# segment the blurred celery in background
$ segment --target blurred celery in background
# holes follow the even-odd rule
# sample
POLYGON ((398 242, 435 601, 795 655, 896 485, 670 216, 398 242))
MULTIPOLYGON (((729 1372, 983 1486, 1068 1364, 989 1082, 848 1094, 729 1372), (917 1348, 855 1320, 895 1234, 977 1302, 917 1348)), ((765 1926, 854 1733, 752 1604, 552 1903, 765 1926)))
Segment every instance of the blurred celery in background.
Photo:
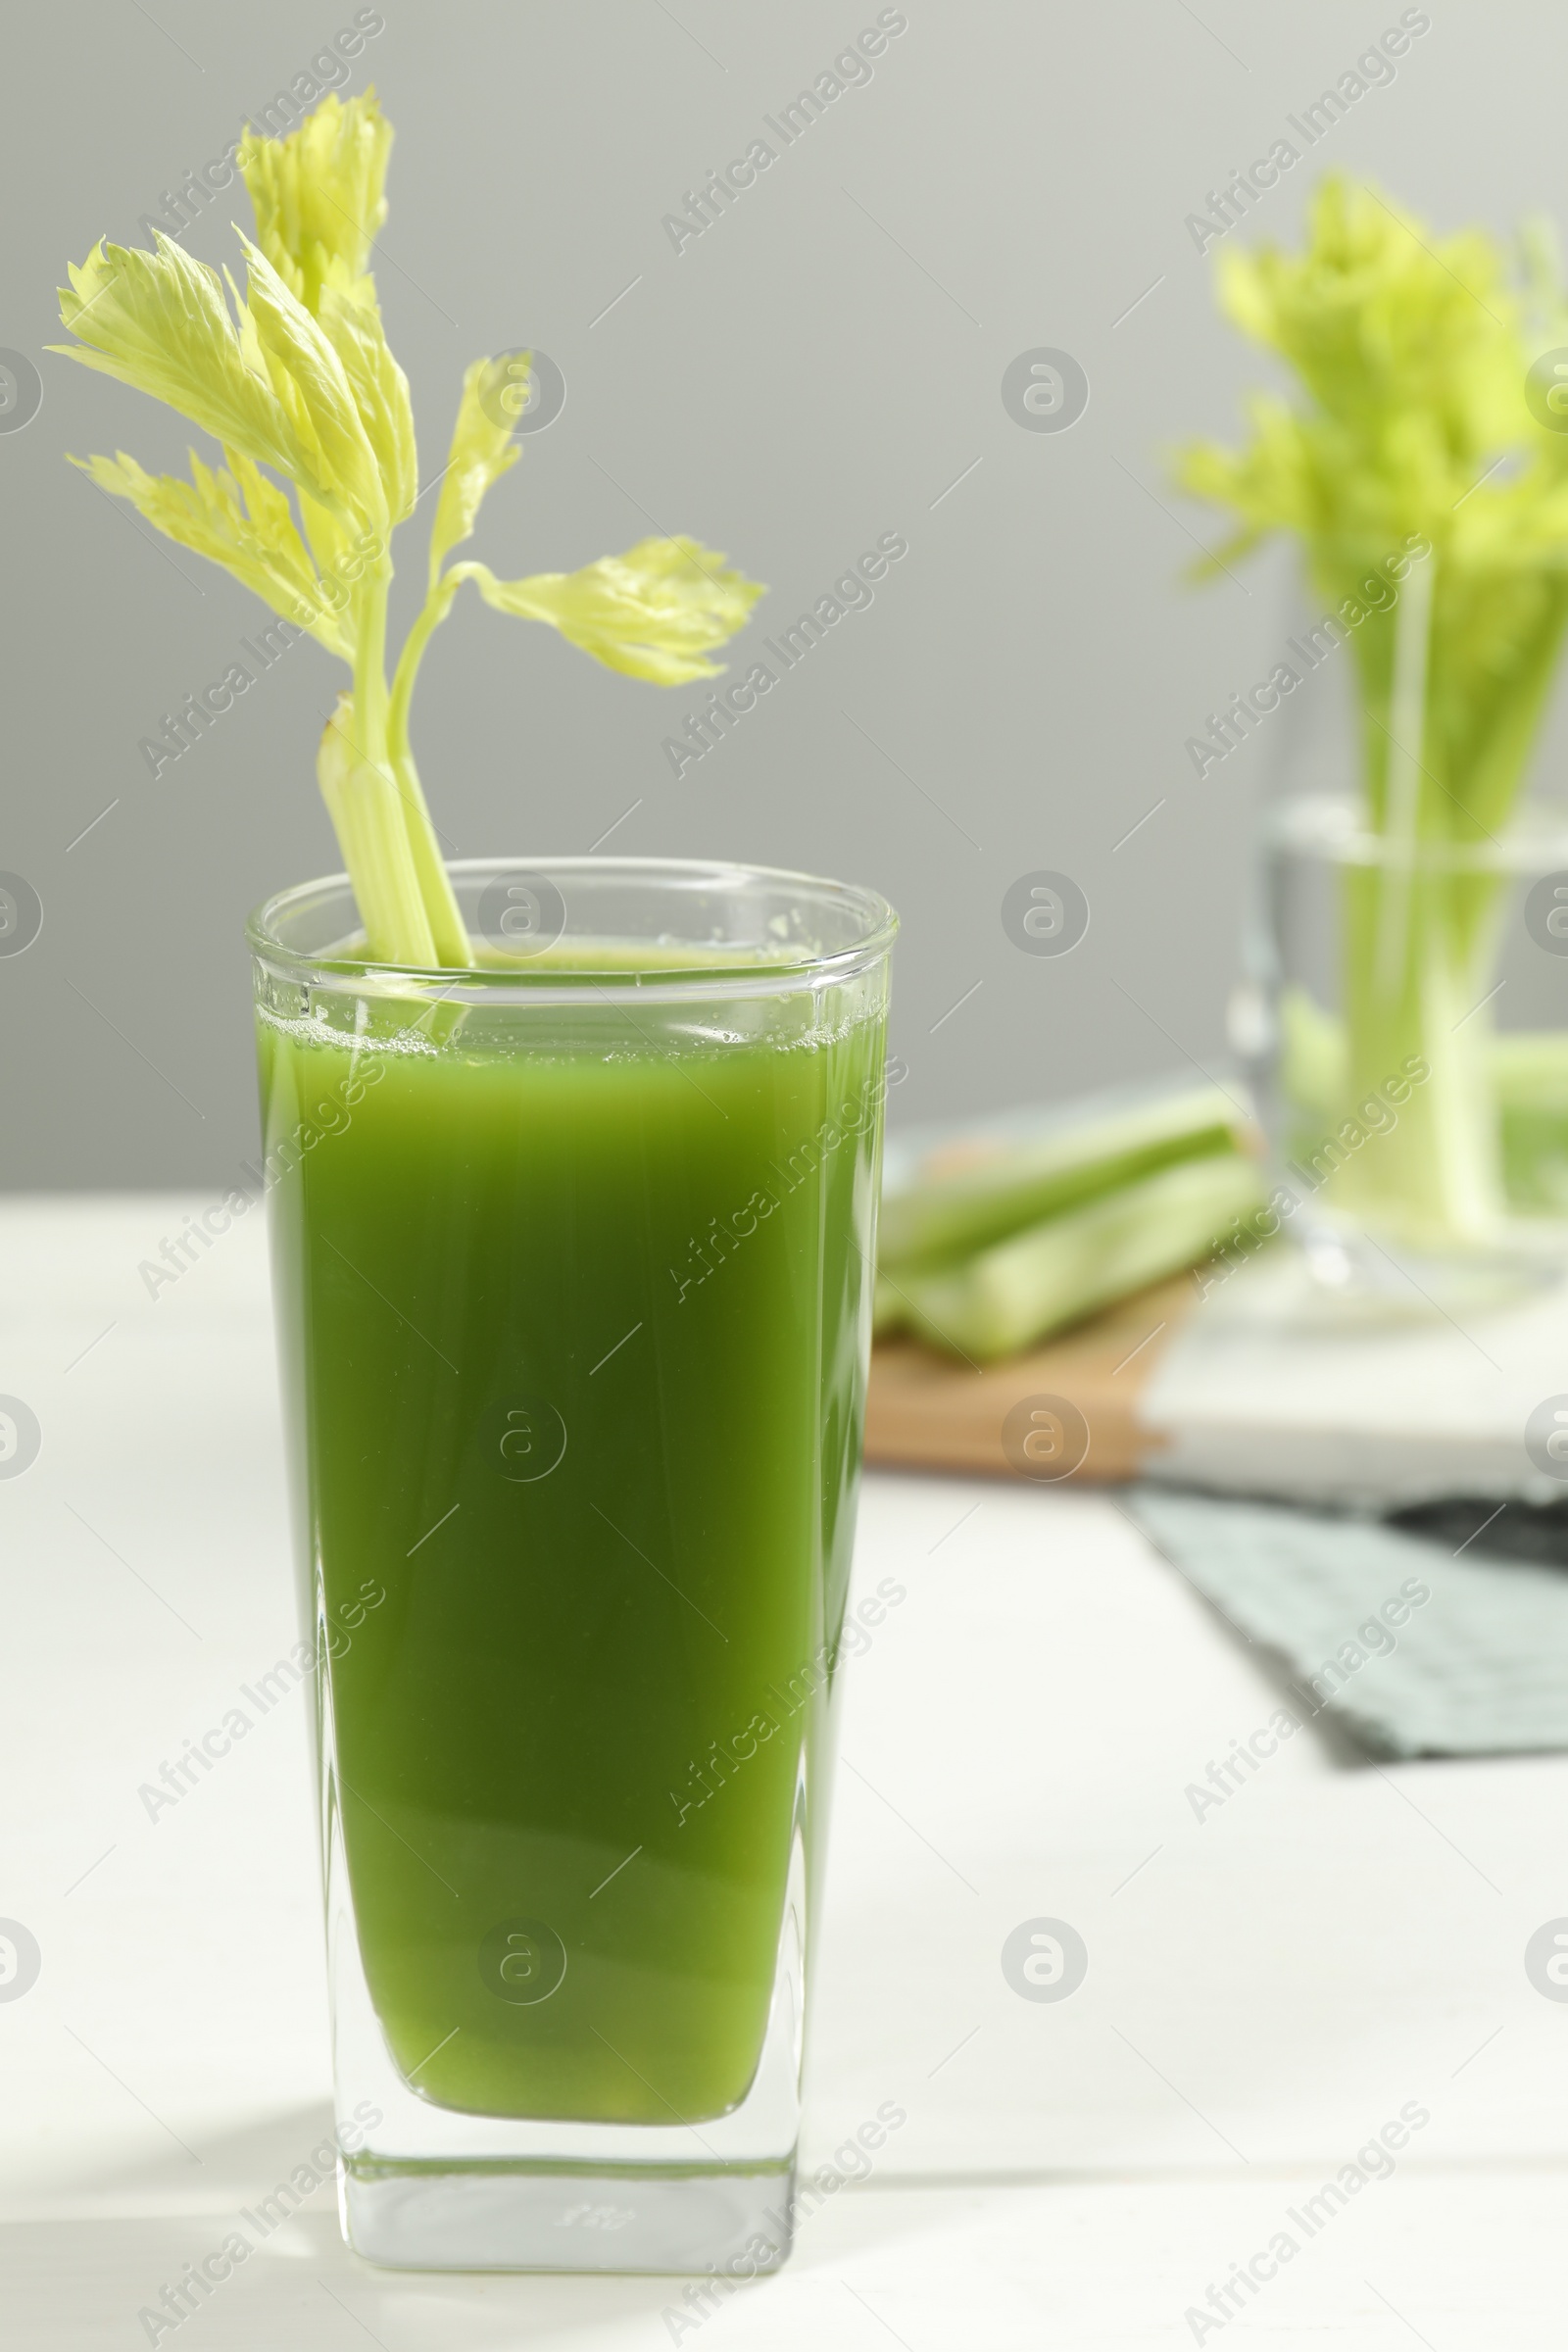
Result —
POLYGON ((1249 1146, 1250 1124, 1234 1099, 1216 1086, 1136 1093, 1068 1106, 1054 1115, 1009 1120, 990 1135, 948 1144, 924 1155, 905 1174, 891 1167, 881 1219, 876 1316, 879 1335, 906 1328, 941 1349, 984 1361, 1013 1354, 1137 1290, 1207 1258, 1248 1228, 1264 1204, 1260 1168, 1249 1146))
POLYGON ((1568 621, 1568 370, 1552 372, 1568 335, 1554 247, 1543 228, 1523 235, 1516 262, 1480 229, 1439 241, 1371 188, 1330 178, 1316 190, 1304 252, 1228 251, 1219 260, 1220 300, 1233 322, 1294 370, 1296 398, 1257 394, 1250 404, 1250 436, 1238 451, 1199 443, 1179 457, 1180 485, 1229 511, 1241 526, 1205 568, 1212 573, 1277 531, 1298 540, 1308 586, 1349 644, 1359 714, 1359 794, 1338 874, 1338 1004, 1322 1007, 1287 981, 1279 1011, 1288 1152, 1323 1150, 1331 1161, 1320 1206, 1407 1251, 1458 1258, 1505 1246, 1520 1214, 1562 1213, 1568 1049, 1557 1034, 1497 1036, 1491 1002, 1514 878, 1531 870, 1529 814, 1521 796, 1568 621), (1400 1069, 1417 1077, 1397 1121, 1368 1149, 1332 1150, 1343 1125, 1400 1069))

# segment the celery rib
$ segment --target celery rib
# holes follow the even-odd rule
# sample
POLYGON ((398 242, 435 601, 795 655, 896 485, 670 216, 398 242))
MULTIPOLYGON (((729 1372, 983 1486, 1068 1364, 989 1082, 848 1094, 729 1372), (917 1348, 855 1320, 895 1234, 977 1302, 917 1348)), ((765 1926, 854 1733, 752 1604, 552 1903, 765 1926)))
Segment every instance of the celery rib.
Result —
POLYGON ((1178 1162, 1043 1221, 951 1268, 898 1272, 907 1322, 937 1348, 989 1361, 1022 1350, 1128 1294, 1211 1255, 1238 1222, 1252 1216, 1264 1205, 1264 1189, 1256 1162, 1233 1150, 1178 1162))

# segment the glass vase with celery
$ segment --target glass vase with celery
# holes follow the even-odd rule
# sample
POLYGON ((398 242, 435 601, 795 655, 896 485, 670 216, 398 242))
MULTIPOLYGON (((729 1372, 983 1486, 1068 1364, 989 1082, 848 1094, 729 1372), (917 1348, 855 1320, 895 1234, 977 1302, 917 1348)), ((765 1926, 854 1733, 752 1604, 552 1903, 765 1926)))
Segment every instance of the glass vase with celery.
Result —
MULTIPOLYGON (((1519 944, 1522 885, 1565 857, 1561 825, 1529 809, 1522 796, 1568 623, 1568 423, 1531 369, 1568 335, 1549 239, 1538 229, 1522 239, 1519 267, 1483 231, 1439 240, 1372 189, 1332 177, 1315 191, 1304 250, 1227 251, 1219 261, 1220 299, 1233 321, 1295 372, 1296 396, 1256 395, 1244 447, 1190 446, 1178 462, 1182 487, 1230 511, 1240 527, 1205 568, 1212 574, 1275 533, 1298 541, 1324 646, 1353 667, 1358 786, 1348 806, 1287 813, 1275 840, 1288 893, 1294 858, 1334 868, 1337 985, 1318 1002, 1287 967, 1277 1006, 1284 1149, 1353 1260, 1362 1241, 1403 1265, 1527 1264, 1562 1240, 1528 1228, 1528 1213, 1552 1204, 1568 1136, 1568 1060, 1559 1036, 1498 1035, 1499 957, 1519 944), (1358 1118, 1357 1104, 1387 1103, 1394 1086, 1398 1113, 1358 1118)), ((1313 653, 1293 640, 1274 673, 1274 696, 1312 695, 1313 653)))
POLYGON ((704 677, 761 591, 693 538, 652 538, 574 572, 510 578, 455 554, 516 450, 526 363, 475 360, 433 495, 424 603, 388 673, 391 537, 420 496, 408 385, 388 348, 370 270, 391 132, 370 96, 325 102, 287 139, 246 138, 238 158, 257 214, 245 293, 163 237, 152 254, 100 244, 62 295, 73 356, 169 403, 220 443, 221 464, 155 479, 125 455, 87 462, 94 479, 182 545, 215 559, 351 668, 317 762, 348 874, 278 893, 249 925, 304 1638, 291 1656, 314 1679, 337 2088, 350 2239, 372 2259, 415 2267, 770 2270, 788 2250, 806 1997, 854 1524, 869 1335, 891 911, 874 892, 729 863, 549 857, 443 862, 415 763, 409 710, 420 657, 466 581, 502 614, 544 621, 608 667, 668 687, 704 677))

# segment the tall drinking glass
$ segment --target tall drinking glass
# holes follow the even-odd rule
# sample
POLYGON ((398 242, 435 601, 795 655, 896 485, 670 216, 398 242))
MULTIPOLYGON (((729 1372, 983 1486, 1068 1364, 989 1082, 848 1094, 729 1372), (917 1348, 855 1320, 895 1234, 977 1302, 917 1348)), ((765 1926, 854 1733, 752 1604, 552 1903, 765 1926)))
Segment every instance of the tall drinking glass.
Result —
POLYGON ((479 960, 473 970, 411 971, 364 962, 347 881, 311 883, 270 900, 250 923, 276 1299, 307 1664, 314 1669, 337 2113, 357 2120, 341 2169, 346 2235, 370 2260, 413 2267, 764 2271, 786 2255, 805 2018, 858 1474, 878 1180, 891 910, 876 894, 793 874, 686 862, 586 858, 452 869, 479 960))

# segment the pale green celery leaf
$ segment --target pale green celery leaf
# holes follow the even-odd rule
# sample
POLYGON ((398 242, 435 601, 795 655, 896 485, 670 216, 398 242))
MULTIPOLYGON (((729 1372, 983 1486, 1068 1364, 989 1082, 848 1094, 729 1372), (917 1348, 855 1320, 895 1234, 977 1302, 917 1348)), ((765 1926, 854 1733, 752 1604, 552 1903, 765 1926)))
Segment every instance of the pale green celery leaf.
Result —
POLYGON ((360 543, 359 535, 342 516, 302 494, 300 500, 300 514, 304 537, 313 555, 318 571, 323 578, 338 579, 345 577, 352 553, 360 543))
POLYGON ((374 303, 373 285, 367 274, 370 246, 387 214, 384 184, 392 134, 371 88, 344 103, 329 93, 298 128, 279 141, 248 130, 236 157, 255 210, 258 242, 271 266, 308 312, 318 315, 323 288, 331 281, 353 288, 357 301, 374 303))
POLYGON ((72 461, 110 495, 125 498, 148 522, 177 543, 220 564, 280 614, 314 635, 328 651, 352 661, 352 646, 322 591, 292 518, 286 498, 240 451, 225 451, 230 471, 214 471, 192 451, 190 483, 172 476, 151 476, 127 454, 72 461))
POLYGON ((1190 495, 1231 508, 1241 519, 1248 542, 1275 528, 1314 529, 1319 523, 1317 488, 1298 422, 1284 403, 1271 396, 1259 395, 1248 403, 1253 438, 1238 452, 1210 443, 1192 444, 1177 456, 1176 480, 1190 495))
POLYGON ((1509 371, 1517 348, 1519 304, 1506 282, 1505 256, 1494 240, 1475 230, 1438 243, 1373 190, 1335 177, 1323 181, 1312 203, 1307 250, 1296 257, 1273 248, 1227 251, 1219 269, 1222 301, 1244 330, 1283 353, 1323 407, 1342 416, 1415 405, 1441 416, 1457 442, 1484 447, 1497 418, 1519 416, 1520 379, 1509 371))
POLYGON ((417 466, 414 418, 407 377, 388 348, 379 313, 373 303, 360 301, 347 281, 327 284, 321 292, 318 322, 338 357, 351 387, 364 430, 377 463, 390 520, 395 524, 410 514, 417 496, 417 466))
POLYGON ((71 288, 60 290, 62 323, 80 338, 80 345, 50 347, 161 400, 225 445, 284 473, 319 497, 330 498, 332 489, 318 470, 318 459, 313 442, 302 436, 292 412, 278 397, 266 370, 248 363, 243 340, 230 318, 220 277, 158 230, 155 253, 99 243, 80 268, 71 267, 71 288))
POLYGON ((373 559, 366 558, 363 541, 354 541, 337 516, 315 505, 303 491, 299 495, 302 514, 330 523, 329 558, 323 563, 314 537, 302 536, 294 521, 286 493, 236 452, 223 453, 242 490, 249 514, 266 533, 270 544, 295 551, 298 565, 306 577, 298 608, 290 616, 350 662, 354 658, 353 586, 373 559))
POLYGON ((725 566, 725 558, 686 537, 643 539, 620 557, 603 559, 572 573, 546 573, 511 582, 500 581, 479 563, 454 566, 447 579, 474 579, 487 603, 515 616, 545 621, 608 667, 656 683, 672 685, 721 673, 704 657, 743 627, 763 588, 725 566))
POLYGON ((304 309, 258 248, 242 236, 248 267, 247 298, 243 309, 264 355, 279 404, 288 408, 298 434, 313 447, 315 474, 327 486, 323 504, 343 503, 364 525, 380 534, 390 526, 382 476, 342 360, 321 325, 304 309))
POLYGON ((489 488, 516 463, 521 453, 514 439, 514 421, 489 394, 496 362, 483 358, 472 363, 465 373, 460 406, 431 532, 430 575, 433 582, 448 553, 471 534, 480 505, 489 488))
POLYGON ((1296 402, 1252 401, 1250 439, 1237 451, 1201 444, 1181 454, 1176 471, 1185 488, 1231 512, 1248 543, 1280 529, 1299 536, 1313 592, 1354 632, 1352 652, 1364 712, 1363 766, 1369 808, 1381 824, 1386 803, 1399 559, 1409 551, 1432 563, 1416 823, 1428 836, 1475 839, 1507 822, 1568 622, 1568 439, 1533 417, 1525 393, 1531 362, 1562 339, 1568 310, 1546 273, 1555 261, 1539 233, 1530 242, 1520 284, 1501 246, 1479 230, 1437 240, 1372 190, 1330 179, 1315 193, 1304 251, 1228 249, 1219 269, 1223 303, 1238 325, 1288 362, 1299 383, 1296 402))
POLYGON ((248 133, 237 158, 256 211, 258 243, 273 270, 304 311, 318 321, 353 389, 361 422, 378 463, 388 514, 394 522, 407 515, 417 494, 415 432, 407 380, 389 352, 367 262, 373 237, 385 217, 384 179, 392 133, 371 91, 343 103, 330 94, 296 131, 279 141, 248 133))
MULTIPOLYGON (((1298 408, 1272 399, 1250 403, 1251 440, 1238 453, 1200 444, 1180 456, 1177 476, 1195 494, 1231 508, 1251 533, 1283 528, 1328 543, 1319 558, 1353 568, 1384 561, 1413 532, 1423 532, 1446 554, 1450 537, 1471 544, 1495 506, 1505 533, 1512 508, 1521 519, 1532 502, 1517 500, 1511 481, 1481 482, 1500 455, 1551 439, 1534 430, 1524 399, 1524 305, 1508 279, 1504 250, 1479 230, 1438 241, 1371 189, 1330 177, 1314 194, 1305 251, 1227 249, 1218 270, 1222 304, 1238 326, 1291 363, 1306 397, 1298 408)), ((1541 464, 1568 472, 1564 452, 1541 448, 1541 464)))

